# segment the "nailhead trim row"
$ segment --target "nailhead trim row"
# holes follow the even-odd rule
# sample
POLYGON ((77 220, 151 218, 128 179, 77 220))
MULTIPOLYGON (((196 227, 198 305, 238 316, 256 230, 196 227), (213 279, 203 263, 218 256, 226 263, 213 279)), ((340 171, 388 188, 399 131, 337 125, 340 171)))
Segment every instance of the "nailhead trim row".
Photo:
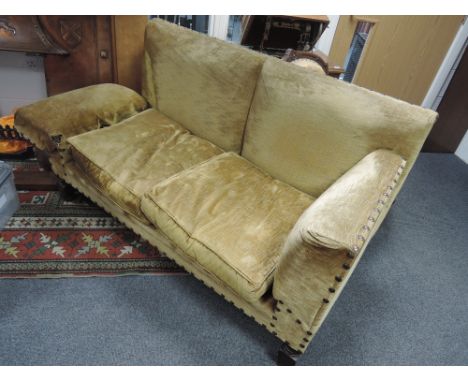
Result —
MULTIPOLYGON (((83 194, 102 208, 107 212, 112 215, 110 212, 100 201, 96 200, 88 194, 88 192, 84 191, 81 186, 77 186, 72 180, 62 179, 67 183, 78 190, 83 194)), ((261 322, 257 320, 254 316, 250 316, 261 326, 280 339, 288 344, 282 336, 278 335, 277 331, 271 330, 268 326, 261 322)), ((214 288, 206 284, 205 281, 198 277, 192 272, 186 269, 187 272, 192 275, 210 289, 211 289, 219 295, 223 294, 219 292, 214 288)), ((142 237, 142 235, 124 221, 118 218, 117 218, 120 222, 126 226, 136 234, 142 237)), ((232 301, 228 299, 224 296, 227 302, 228 302, 240 310, 245 313, 244 309, 238 306, 232 301)), ((185 267, 175 259, 173 259, 178 265, 185 269, 185 267)), ((277 301, 281 304, 284 304, 283 301, 277 301)), ((277 306, 276 308, 277 311, 281 311, 277 306)), ((296 350, 301 354, 303 353, 299 350, 296 350)))
MULTIPOLYGON (((401 175, 407 162, 403 160, 391 184, 387 188, 388 191, 383 194, 384 199, 379 199, 378 204, 384 205, 396 185, 398 180, 401 175)), ((201 279, 191 272, 189 272, 211 289, 219 294, 232 304, 244 312, 242 308, 236 306, 234 302, 227 299, 223 294, 218 292, 212 287, 208 285, 201 279)), ((95 200, 80 188, 73 184, 71 185, 77 189, 99 205, 108 212, 106 207, 105 207, 99 202, 95 200)), ((382 211, 378 207, 373 210, 377 212, 377 217, 369 216, 368 221, 374 223, 375 223, 378 216, 382 211)), ((356 244, 352 248, 354 253, 348 253, 349 258, 353 259, 355 255, 360 249, 356 244)), ((362 232, 370 232, 371 228, 368 224, 362 227, 362 232)), ((366 238, 363 234, 359 234, 356 238, 364 243, 366 238)), ((266 325, 257 321, 254 316, 250 316, 258 323, 265 328, 268 329, 266 325)), ((126 222, 121 222, 126 225, 126 226, 139 235, 140 235, 133 227, 127 226, 126 222)), ((336 276, 335 279, 338 283, 342 281, 342 276, 336 276)), ((324 298, 322 303, 328 304, 330 300, 324 298)), ((328 288, 330 293, 334 293, 336 289, 332 288, 328 288)), ((296 324, 302 324, 301 319, 296 319, 296 324)), ((312 336, 313 333, 310 331, 305 332, 308 336, 312 336)), ((278 336, 277 331, 271 331, 272 335, 278 336)), ((298 344, 302 348, 306 348, 304 343, 298 344)), ((284 302, 281 300, 276 301, 283 306, 284 302)), ((275 310, 281 312, 276 303, 275 310)), ((303 341, 307 342, 311 339, 303 338, 303 341)), ((292 314, 292 310, 287 309, 288 313, 292 314)), ((274 323, 270 323, 271 327, 275 327, 274 323)), ((67 178, 66 182, 72 184, 67 178)), ((278 320, 275 316, 274 320, 278 320)), ((181 264, 177 264, 183 267, 181 264)), ((285 343, 289 344, 287 341, 285 343)))
MULTIPOLYGON (((305 337, 301 340, 305 343, 301 343, 300 342, 299 347, 303 349, 305 348, 307 343, 310 342, 312 334, 314 334, 309 330, 308 330, 304 332, 307 337, 305 337)), ((278 303, 279 305, 283 305, 285 306, 284 302, 281 300, 275 300, 274 312, 275 311, 280 311, 281 313, 281 309, 278 308, 278 303)), ((293 314, 292 310, 290 308, 286 307, 285 308, 286 312, 289 314, 293 314)), ((296 318, 295 323, 301 326, 302 322, 300 319, 296 318)), ((277 321, 278 321, 278 317, 277 316, 273 314, 272 316, 272 320, 277 321)), ((275 328, 275 324, 271 321, 269 325, 273 328, 275 328)), ((287 341, 283 341, 288 345, 291 344, 287 341)), ((277 335, 276 331, 271 333, 277 335)), ((301 352, 299 351, 299 353, 303 353, 301 352)))
MULTIPOLYGON (((393 190, 397 184, 399 178, 403 172, 403 170, 406 165, 406 161, 402 160, 396 174, 392 180, 391 185, 387 186, 386 190, 378 201, 377 206, 372 210, 373 214, 368 217, 368 223, 362 227, 356 238, 360 245, 357 243, 352 246, 352 252, 347 252, 347 257, 350 259, 354 259, 366 241, 370 232, 372 227, 383 210, 378 206, 385 206, 393 190)), ((342 268, 346 271, 350 270, 351 265, 343 262, 342 268)), ((339 283, 344 279, 342 275, 335 276, 335 281, 339 283)), ((335 288, 331 286, 328 290, 329 293, 335 293, 335 288)), ((331 301, 327 298, 323 298, 323 304, 327 304, 331 301)), ((307 335, 311 336, 313 332, 307 331, 307 335)), ((302 339, 306 343, 309 341, 306 337, 302 339)), ((305 344, 301 343, 299 347, 305 348, 305 344)))
POLYGON ((356 243, 352 247, 352 251, 355 255, 359 252, 368 238, 370 233, 373 226, 376 222, 379 216, 382 212, 382 207, 386 205, 390 197, 392 192, 396 185, 406 165, 406 161, 402 160, 399 166, 395 175, 392 180, 390 185, 386 187, 386 189, 377 202, 377 206, 372 210, 371 214, 368 218, 367 224, 362 226, 356 237, 356 243))

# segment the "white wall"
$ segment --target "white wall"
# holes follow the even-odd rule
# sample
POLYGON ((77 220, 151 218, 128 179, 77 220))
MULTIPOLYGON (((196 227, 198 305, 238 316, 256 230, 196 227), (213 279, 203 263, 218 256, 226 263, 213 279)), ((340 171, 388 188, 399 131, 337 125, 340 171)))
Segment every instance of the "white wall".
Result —
POLYGON ((47 96, 43 62, 43 56, 26 55, 25 53, 0 51, 0 116, 9 114, 19 107, 34 102, 47 96))
POLYGON ((226 39, 228 30, 229 22, 229 15, 210 15, 208 25, 208 35, 214 37, 224 40, 226 39))
POLYGON ((340 15, 327 15, 330 21, 326 29, 314 47, 327 55, 329 54, 335 33, 339 19, 340 15))

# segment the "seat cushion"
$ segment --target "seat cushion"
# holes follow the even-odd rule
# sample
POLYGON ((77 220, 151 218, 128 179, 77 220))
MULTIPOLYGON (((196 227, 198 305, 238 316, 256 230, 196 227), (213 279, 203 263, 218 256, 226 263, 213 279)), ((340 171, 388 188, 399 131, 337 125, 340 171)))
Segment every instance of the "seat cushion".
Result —
POLYGON ((89 132, 69 139, 73 158, 79 167, 94 183, 97 187, 124 210, 144 222, 148 222, 140 210, 140 197, 155 184, 168 177, 222 152, 219 148, 207 141, 193 135, 176 123, 154 109, 150 109, 113 126, 89 132))
POLYGON ((141 209, 150 221, 161 229, 172 241, 213 275, 249 301, 258 300, 267 290, 271 283, 282 245, 287 235, 301 214, 312 202, 313 198, 269 176, 241 157, 233 153, 225 153, 180 173, 156 185, 142 199, 141 209))
POLYGON ((237 45, 228 43, 159 19, 154 19, 147 24, 145 46, 144 94, 152 105, 171 118, 178 122, 198 136, 207 139, 227 151, 240 152, 244 129, 257 79, 266 56, 237 45))

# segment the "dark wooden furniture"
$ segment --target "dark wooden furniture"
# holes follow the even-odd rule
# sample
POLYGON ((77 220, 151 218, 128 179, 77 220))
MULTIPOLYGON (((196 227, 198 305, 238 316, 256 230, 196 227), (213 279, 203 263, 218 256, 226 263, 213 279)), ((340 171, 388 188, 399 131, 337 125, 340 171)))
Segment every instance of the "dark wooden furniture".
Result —
POLYGON ((94 84, 110 82, 120 83, 137 91, 141 91, 141 65, 143 52, 144 30, 148 20, 148 16, 55 16, 0 16, 0 50, 17 51, 44 54, 44 62, 47 91, 49 96, 94 84))
POLYGON ((113 51, 113 70, 114 82, 118 83, 141 93, 141 76, 143 57, 145 28, 148 21, 148 16, 111 16, 113 51))
POLYGON ((287 49, 302 50, 311 50, 329 23, 328 16, 308 16, 304 15, 300 16, 286 15, 264 16, 257 16, 244 16, 242 23, 242 33, 241 44, 263 52, 277 56, 282 57, 287 49))
POLYGON ((465 51, 438 107, 439 118, 428 137, 423 147, 423 151, 430 152, 435 152, 454 153, 467 131, 468 125, 468 50, 465 51))
POLYGON ((48 96, 90 85, 105 82, 113 82, 112 49, 111 23, 110 16, 40 16, 41 23, 46 27, 52 37, 67 49, 68 54, 64 56, 47 55, 44 60, 44 64, 48 96))
POLYGON ((70 53, 66 56, 48 55, 44 61, 48 95, 52 95, 94 84, 112 82, 121 84, 137 91, 141 91, 141 65, 143 53, 144 31, 148 18, 147 16, 41 16, 41 20, 53 34, 54 38, 60 41, 70 53))
POLYGON ((23 190, 28 191, 54 191, 60 189, 60 180, 50 171, 20 171, 18 172, 14 172, 14 180, 17 191, 23 190))
POLYGON ((62 55, 67 54, 67 50, 65 49, 52 38, 41 22, 38 16, 0 16, 0 50, 4 50, 48 54, 57 54, 62 55))
MULTIPOLYGON (((14 51, 43 54, 47 91, 49 96, 90 85, 108 82, 118 83, 141 92, 141 65, 143 53, 144 31, 148 18, 147 16, 0 16, 0 50, 14 51)), ((15 172, 15 183, 18 190, 51 190, 59 188, 58 179, 50 170, 47 158, 36 150, 29 150, 28 157, 35 155, 45 171, 15 172)), ((4 138, 13 139, 16 131, 12 128, 5 130, 4 138)), ((0 158, 9 159, 13 156, 0 154, 0 158)))

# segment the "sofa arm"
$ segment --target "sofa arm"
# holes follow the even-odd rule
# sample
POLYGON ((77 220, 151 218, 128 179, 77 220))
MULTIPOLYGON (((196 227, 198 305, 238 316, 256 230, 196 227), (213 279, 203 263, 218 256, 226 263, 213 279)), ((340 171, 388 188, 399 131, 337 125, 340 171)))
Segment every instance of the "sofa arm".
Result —
POLYGON ((295 320, 302 323, 305 331, 311 331, 323 315, 324 305, 330 307, 332 302, 343 286, 351 268, 355 266, 357 258, 362 252, 388 210, 395 195, 398 181, 406 162, 399 155, 387 150, 378 150, 369 154, 342 176, 317 199, 313 203, 300 217, 286 240, 274 278, 273 289, 273 297, 292 312, 295 320))
POLYGON ((54 151, 61 142, 65 142, 67 138, 98 128, 116 123, 146 109, 146 100, 136 92, 123 86, 115 84, 101 84, 86 87, 50 97, 19 109, 15 114, 15 128, 29 139, 40 149, 49 152, 54 151))

